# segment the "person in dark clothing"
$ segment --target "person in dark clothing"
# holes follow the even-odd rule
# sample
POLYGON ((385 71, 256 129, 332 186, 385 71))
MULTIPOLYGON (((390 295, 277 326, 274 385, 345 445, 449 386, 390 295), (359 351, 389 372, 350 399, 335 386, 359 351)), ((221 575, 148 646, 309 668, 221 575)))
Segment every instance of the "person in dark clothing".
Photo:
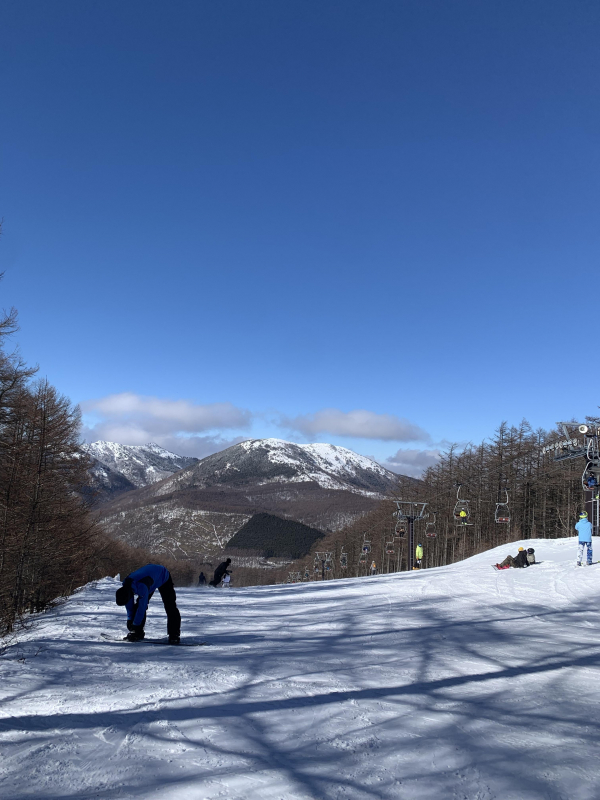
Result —
POLYGON ((199 576, 198 584, 199 586, 203 586, 206 585, 207 582, 206 577, 202 571, 199 576))
POLYGON ((213 579, 210 583, 211 586, 216 587, 221 583, 222 579, 225 574, 230 574, 228 568, 231 562, 230 558, 225 560, 227 561, 220 563, 215 571, 213 579))
POLYGON ((179 644, 180 637, 181 616, 176 604, 176 595, 172 579, 169 572, 165 567, 155 564, 149 564, 131 573, 125 579, 122 586, 116 592, 116 603, 120 606, 126 606, 127 612, 127 627, 129 632, 126 638, 130 641, 138 641, 143 639, 145 635, 144 630, 147 608, 154 591, 159 590, 167 616, 167 630, 170 644, 179 644))
POLYGON ((529 563, 527 557, 527 552, 523 547, 519 548, 518 556, 514 557, 510 555, 505 558, 501 563, 495 566, 501 567, 505 567, 507 566, 517 568, 521 568, 528 567, 529 563))

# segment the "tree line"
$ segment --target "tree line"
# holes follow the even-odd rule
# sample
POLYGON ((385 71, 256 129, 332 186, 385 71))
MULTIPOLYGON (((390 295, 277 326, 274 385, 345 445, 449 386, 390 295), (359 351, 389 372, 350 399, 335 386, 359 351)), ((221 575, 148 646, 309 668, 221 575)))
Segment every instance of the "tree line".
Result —
MULTIPOLYGON (((410 500, 427 503, 428 518, 415 524, 415 542, 424 544, 424 567, 443 566, 495 547, 522 539, 572 536, 578 512, 583 509, 582 474, 585 465, 583 459, 555 462, 552 455, 541 452, 546 445, 564 437, 560 430, 534 430, 526 420, 515 426, 503 422, 489 440, 463 447, 451 446, 434 465, 426 470, 420 480, 400 477, 397 491, 374 510, 343 530, 329 534, 312 549, 332 552, 332 566, 328 577, 349 577, 369 574, 373 560, 379 573, 405 570, 415 557, 407 552, 407 539, 396 536, 395 499, 410 500), (469 525, 457 525, 454 514, 459 484, 461 498, 469 500, 469 525), (508 524, 495 521, 497 504, 505 502, 507 494, 510 520, 508 524), (365 540, 372 549, 362 564, 360 557, 365 540), (436 537, 425 537, 427 521, 436 532, 436 537), (347 554, 347 567, 343 569, 339 560, 343 552, 347 554)), ((311 557, 289 566, 289 570, 308 570, 311 576, 320 576, 311 557)), ((500 506, 501 515, 506 515, 506 506, 500 506)))
MULTIPOLYGON (((24 614, 43 610, 59 597, 69 595, 77 588, 92 580, 119 572, 125 574, 152 559, 152 554, 120 544, 106 536, 91 515, 94 497, 90 481, 88 456, 80 449, 80 412, 45 379, 35 379, 36 369, 26 365, 18 353, 9 351, 7 342, 17 329, 17 313, 12 309, 0 316, 0 636, 11 631, 24 614)), ((175 579, 190 583, 194 572, 191 565, 170 563, 175 579)))

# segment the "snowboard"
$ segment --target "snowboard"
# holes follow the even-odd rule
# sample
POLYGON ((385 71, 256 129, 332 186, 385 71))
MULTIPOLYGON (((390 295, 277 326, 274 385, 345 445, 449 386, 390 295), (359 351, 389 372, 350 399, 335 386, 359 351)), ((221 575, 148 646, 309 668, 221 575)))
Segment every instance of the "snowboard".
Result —
POLYGON ((506 569, 510 569, 510 566, 500 567, 498 565, 494 564, 495 565, 491 565, 493 569, 497 571, 501 571, 506 569))
POLYGON ((170 644, 168 639, 153 639, 145 638, 136 642, 131 642, 125 637, 118 637, 105 633, 101 633, 101 637, 106 640, 117 643, 140 644, 165 645, 169 645, 173 647, 188 646, 186 647, 204 646, 208 646, 209 642, 199 642, 183 639, 177 644, 170 644))

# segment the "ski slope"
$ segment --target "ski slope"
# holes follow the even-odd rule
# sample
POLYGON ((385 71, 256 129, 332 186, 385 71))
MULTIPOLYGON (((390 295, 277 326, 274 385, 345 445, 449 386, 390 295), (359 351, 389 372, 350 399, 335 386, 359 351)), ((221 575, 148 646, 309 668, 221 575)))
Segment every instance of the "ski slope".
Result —
MULTIPOLYGON (((179 589, 184 635, 209 640, 211 647, 179 648, 104 641, 100 633, 124 634, 124 613, 114 603, 115 580, 107 579, 86 587, 60 607, 40 617, 0 656, 0 795, 4 800, 37 799, 254 800, 589 800, 600 797, 600 766, 597 743, 600 730, 600 565, 575 567, 576 539, 520 541, 448 567, 400 575, 299 585, 225 590, 179 589), (495 572, 490 566, 520 545, 534 546, 541 563, 526 569, 495 572)), ((151 603, 146 635, 159 636, 165 633, 165 616, 158 595, 151 603)))

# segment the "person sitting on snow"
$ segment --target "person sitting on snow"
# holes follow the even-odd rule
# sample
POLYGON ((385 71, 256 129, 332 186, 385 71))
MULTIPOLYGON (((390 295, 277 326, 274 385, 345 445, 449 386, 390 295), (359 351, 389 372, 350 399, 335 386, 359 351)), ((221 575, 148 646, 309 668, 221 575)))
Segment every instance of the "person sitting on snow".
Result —
POLYGON ((527 557, 527 552, 523 547, 519 547, 519 551, 516 557, 509 555, 500 563, 495 566, 502 568, 508 567, 521 568, 528 567, 529 563, 527 557))
POLYGON ((588 519, 588 514, 584 511, 579 514, 579 520, 575 526, 578 533, 578 552, 577 565, 581 567, 584 549, 587 548, 587 564, 592 565, 592 526, 588 519))
POLYGON ((167 616, 167 630, 170 644, 178 644, 180 640, 180 634, 181 616, 176 604, 176 595, 172 579, 168 570, 163 566, 156 564, 148 564, 126 576, 122 586, 116 592, 116 603, 120 606, 126 606, 127 612, 127 627, 129 632, 126 638, 130 641, 138 641, 143 639, 145 635, 144 630, 147 608, 154 591, 158 589, 162 599, 167 616))
POLYGON ((212 581, 208 584, 216 588, 220 584, 222 580, 224 575, 229 574, 228 569, 231 562, 231 558, 227 558, 226 561, 219 564, 215 571, 214 576, 212 581))

